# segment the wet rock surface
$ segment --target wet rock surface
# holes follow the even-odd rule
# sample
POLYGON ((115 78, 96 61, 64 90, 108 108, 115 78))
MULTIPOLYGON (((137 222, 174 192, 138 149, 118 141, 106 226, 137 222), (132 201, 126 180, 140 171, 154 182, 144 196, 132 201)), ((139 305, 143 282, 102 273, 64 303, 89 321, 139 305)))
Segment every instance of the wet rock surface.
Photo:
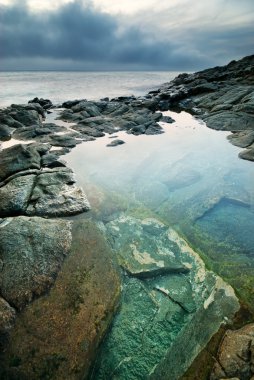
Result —
POLYGON ((120 218, 106 224, 107 235, 121 267, 127 272, 123 278, 124 283, 120 309, 113 322, 112 328, 109 332, 103 344, 95 366, 92 372, 92 379, 166 379, 170 373, 170 380, 178 379, 188 367, 201 348, 205 346, 210 338, 223 322, 226 316, 231 318, 238 308, 238 302, 232 289, 211 272, 206 271, 203 263, 198 256, 176 232, 170 229, 158 220, 149 218, 141 220, 123 214, 120 218), (183 270, 176 271, 168 268, 177 264, 183 270), (199 328, 201 322, 207 327, 201 332, 199 328), (170 269, 161 272, 158 268, 170 269))
MULTIPOLYGON (((156 91, 151 91, 148 96, 158 110, 165 110, 174 109, 187 111, 195 115, 205 121, 208 127, 219 130, 225 130, 235 132, 254 130, 254 55, 243 58, 238 61, 232 61, 228 65, 220 67, 216 67, 198 72, 193 74, 181 74, 172 81, 156 91)), ((253 147, 243 154, 239 157, 253 161, 253 147)), ((248 147, 252 144, 251 139, 245 139, 244 147, 248 147)), ((234 143, 236 140, 232 138, 231 142, 234 143)))

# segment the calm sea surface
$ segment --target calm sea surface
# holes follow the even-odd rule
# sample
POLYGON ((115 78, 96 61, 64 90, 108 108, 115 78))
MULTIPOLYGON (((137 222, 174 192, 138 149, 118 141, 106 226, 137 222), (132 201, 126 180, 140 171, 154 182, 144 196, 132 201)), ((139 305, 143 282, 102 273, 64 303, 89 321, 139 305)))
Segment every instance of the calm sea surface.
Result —
POLYGON ((114 97, 124 95, 142 95, 154 88, 158 88, 161 84, 169 81, 179 74, 177 72, 0 72, 0 107, 7 106, 13 103, 26 103, 31 99, 35 97, 49 98, 55 104, 68 100, 88 98, 86 99, 97 100, 104 97, 114 97))

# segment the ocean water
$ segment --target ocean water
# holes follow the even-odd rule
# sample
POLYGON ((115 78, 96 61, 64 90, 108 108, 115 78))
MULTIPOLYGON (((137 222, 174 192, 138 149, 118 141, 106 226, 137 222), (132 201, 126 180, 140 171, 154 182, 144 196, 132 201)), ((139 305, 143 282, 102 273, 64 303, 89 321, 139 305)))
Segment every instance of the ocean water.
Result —
POLYGON ((171 80, 180 73, 177 72, 0 72, 0 107, 7 106, 13 103, 19 104, 26 103, 35 97, 50 99, 55 105, 67 100, 81 99, 98 100, 104 97, 113 97, 125 95, 142 95, 153 88, 157 88, 162 84, 171 80))

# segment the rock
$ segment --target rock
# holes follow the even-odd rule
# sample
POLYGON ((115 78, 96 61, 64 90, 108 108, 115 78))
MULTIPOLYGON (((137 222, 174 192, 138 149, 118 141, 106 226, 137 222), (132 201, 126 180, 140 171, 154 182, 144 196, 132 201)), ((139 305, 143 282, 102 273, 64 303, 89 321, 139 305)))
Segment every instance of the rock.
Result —
POLYGON ((12 104, 11 107, 11 111, 21 110, 31 110, 36 111, 44 120, 46 116, 44 108, 39 104, 37 103, 31 103, 27 105, 21 104, 23 105, 17 104, 12 104))
POLYGON ((249 324, 238 330, 227 330, 224 337, 219 350, 218 357, 211 375, 211 380, 218 380, 222 378, 238 378, 242 380, 249 380, 254 374, 254 369, 253 365, 254 361, 253 349, 254 345, 254 324, 249 324))
POLYGON ((66 167, 66 165, 65 161, 61 160, 59 160, 59 156, 53 153, 48 153, 42 157, 42 166, 51 168, 62 167, 66 167))
POLYGON ((59 126, 56 125, 52 123, 43 123, 43 125, 41 126, 35 126, 23 127, 16 130, 13 135, 14 138, 19 139, 28 140, 33 139, 40 140, 41 137, 45 135, 50 135, 57 132, 66 132, 66 128, 59 126))
POLYGON ((92 372, 92 379, 126 379, 130 380, 143 379, 167 379, 170 373, 170 380, 176 380, 180 378, 198 353, 207 343, 224 320, 225 316, 231 318, 239 306, 232 289, 212 273, 206 271, 204 265, 198 255, 171 229, 157 219, 151 218, 141 220, 127 215, 123 215, 118 218, 106 224, 107 236, 117 258, 123 267, 133 267, 134 275, 126 273, 123 277, 123 288, 119 312, 115 317, 111 328, 101 346, 100 352, 92 372), (155 265, 154 261, 158 262, 158 256, 162 261, 171 259, 189 270, 184 273, 166 273, 162 275, 151 268, 151 276, 141 280, 135 271, 143 267, 143 271, 147 272, 149 266, 155 265), (200 330, 201 325, 206 327, 200 330))
POLYGON ((0 123, 5 125, 11 128, 17 128, 24 127, 22 126, 24 125, 17 121, 9 115, 7 110, 3 111, 2 109, 0 112, 0 123))
POLYGON ((125 142, 123 140, 117 139, 116 140, 112 140, 109 144, 105 145, 108 147, 113 147, 124 144, 125 142))
POLYGON ((168 175, 166 179, 163 181, 166 185, 167 186, 169 191, 173 191, 189 186, 193 185, 201 179, 201 176, 199 172, 190 168, 187 168, 189 169, 179 173, 179 171, 175 176, 174 173, 168 175))
POLYGON ((254 120, 253 116, 243 112, 223 111, 225 112, 221 112, 213 113, 207 116, 204 116, 203 119, 206 123, 208 127, 214 129, 218 130, 235 131, 242 131, 248 129, 254 129, 254 120))
POLYGON ((75 147, 75 146, 83 141, 79 140, 78 140, 73 137, 73 134, 66 134, 68 133, 61 135, 51 135, 49 139, 47 139, 45 140, 51 144, 51 145, 56 146, 71 148, 75 147))
MULTIPOLYGON (((72 231, 73 236, 71 249, 53 286, 48 294, 36 300, 23 311, 12 332, 9 345, 6 349, 1 361, 0 377, 3 379, 12 378, 14 373, 18 379, 29 379, 70 379, 75 380, 87 378, 91 364, 96 358, 99 345, 111 323, 113 315, 118 304, 120 289, 119 276, 111 261, 112 253, 101 233, 91 221, 76 221, 72 231)), ((61 234, 64 238, 64 230, 61 234)))
POLYGON ((227 137, 230 142, 234 145, 245 148, 249 146, 254 143, 254 130, 244 130, 246 131, 238 132, 237 132, 227 137))
POLYGON ((23 216, 19 216, 15 218, 2 219, 0 225, 0 258, 3 264, 1 269, 0 286, 0 290, 3 297, 12 305, 20 309, 37 297, 44 293, 54 282, 57 273, 65 257, 69 252, 71 241, 70 222, 61 220, 46 220, 42 218, 35 217, 31 218, 23 216))
POLYGON ((25 126, 39 125, 40 126, 42 125, 40 117, 37 111, 33 110, 27 110, 23 108, 23 109, 14 110, 9 113, 10 116, 17 121, 25 126))
POLYGON ((40 169, 40 165, 41 157, 38 148, 37 144, 23 145, 19 144, 14 146, 13 146, 4 150, 0 152, 0 181, 4 180, 15 173, 26 170, 31 169, 40 169))
POLYGON ((69 109, 78 104, 82 102, 86 102, 88 100, 84 99, 81 99, 83 100, 77 100, 67 101, 62 104, 62 107, 69 109))
POLYGON ((4 186, 0 187, 0 197, 1 201, 0 206, 0 217, 16 215, 25 214, 35 183, 36 179, 36 174, 32 175, 28 175, 22 176, 15 178, 10 181, 4 186))
POLYGON ((253 161, 254 161, 254 147, 252 143, 252 146, 251 146, 247 149, 239 153, 239 157, 246 160, 253 161))
POLYGON ((170 123, 170 124, 175 122, 175 120, 169 116, 162 116, 161 120, 159 121, 166 123, 170 123))
POLYGON ((60 168, 49 169, 38 174, 35 185, 32 192, 26 212, 29 215, 49 216, 53 217, 60 216, 74 215, 84 211, 88 211, 90 207, 89 203, 82 188, 76 187, 74 184, 75 182, 73 174, 71 170, 67 168, 60 168))
POLYGON ((13 309, 1 296, 0 299, 0 353, 6 345, 9 337, 9 333, 14 324, 15 319, 16 315, 15 309, 13 309))
POLYGON ((0 140, 2 141, 6 141, 11 139, 12 131, 8 126, 4 124, 0 124, 0 140))
POLYGON ((28 103, 37 103, 41 105, 45 110, 48 109, 52 108, 53 104, 52 103, 49 99, 45 99, 36 97, 36 98, 32 99, 34 100, 29 100, 28 103))
POLYGON ((114 242, 114 249, 119 250, 119 261, 121 266, 131 275, 140 278, 152 278, 156 276, 177 273, 185 273, 190 270, 178 260, 172 251, 173 247, 167 237, 165 226, 157 221, 152 219, 143 220, 142 224, 137 220, 123 216, 115 222, 113 221, 107 225, 108 231, 113 238, 114 242))
POLYGON ((76 113, 77 112, 86 111, 89 115, 90 117, 99 116, 100 116, 100 111, 98 107, 92 102, 85 101, 81 101, 81 102, 74 106, 72 106, 72 111, 76 113))

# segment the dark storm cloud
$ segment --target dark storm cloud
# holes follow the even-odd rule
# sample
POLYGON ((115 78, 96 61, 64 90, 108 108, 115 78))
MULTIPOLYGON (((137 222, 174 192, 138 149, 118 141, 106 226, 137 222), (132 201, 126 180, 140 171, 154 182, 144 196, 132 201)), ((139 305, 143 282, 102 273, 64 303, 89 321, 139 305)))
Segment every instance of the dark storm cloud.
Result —
MULTIPOLYGON (((193 37, 200 43, 198 48, 185 39, 184 32, 181 38, 176 41, 171 41, 168 35, 156 37, 148 27, 146 33, 141 31, 137 26, 130 26, 119 32, 120 21, 115 16, 96 10, 90 1, 85 7, 77 0, 65 5, 53 12, 32 13, 25 4, 17 3, 13 6, 1 6, 0 35, 0 56, 6 62, 16 59, 18 69, 18 62, 27 59, 38 63, 38 58, 59 62, 70 61, 81 64, 80 68, 97 69, 107 67, 123 67, 148 68, 176 70, 189 70, 213 64, 213 54, 206 54, 209 45, 207 38, 211 41, 211 47, 218 49, 220 38, 216 39, 216 32, 210 31, 204 31, 199 34, 193 31, 193 37)), ((225 31, 224 40, 230 37, 231 31, 225 31)))

